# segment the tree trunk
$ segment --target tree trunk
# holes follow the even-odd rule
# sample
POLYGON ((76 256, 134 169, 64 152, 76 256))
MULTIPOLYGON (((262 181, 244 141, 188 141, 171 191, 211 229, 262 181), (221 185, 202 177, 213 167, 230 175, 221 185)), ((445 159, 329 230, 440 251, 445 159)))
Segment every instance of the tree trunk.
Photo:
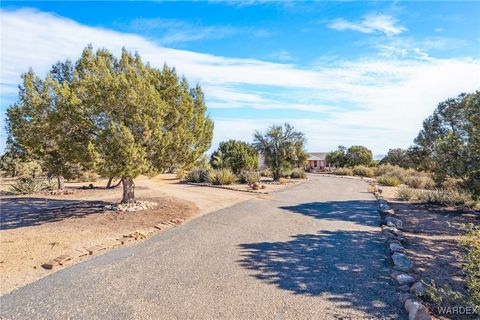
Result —
POLYGON ((58 190, 63 190, 65 186, 65 181, 63 176, 57 176, 57 186, 58 190))
POLYGON ((111 188, 111 184, 113 180, 113 177, 109 177, 108 184, 107 182, 106 189, 107 189, 111 188))
POLYGON ((133 202, 135 201, 134 190, 135 187, 134 183, 133 178, 129 177, 122 177, 121 182, 122 180, 123 188, 123 197, 121 202, 124 203, 128 203, 133 202))

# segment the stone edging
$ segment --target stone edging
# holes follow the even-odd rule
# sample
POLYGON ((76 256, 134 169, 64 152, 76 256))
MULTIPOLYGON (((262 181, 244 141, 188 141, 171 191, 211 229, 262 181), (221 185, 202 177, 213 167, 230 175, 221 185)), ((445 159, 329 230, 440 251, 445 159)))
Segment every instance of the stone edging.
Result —
POLYGON ((432 318, 427 308, 422 302, 422 297, 426 294, 426 289, 423 283, 419 277, 413 273, 414 266, 412 262, 406 254, 407 250, 404 248, 409 244, 403 233, 403 221, 396 215, 395 211, 391 208, 378 190, 378 185, 375 184, 375 190, 374 195, 378 202, 378 210, 381 217, 382 231, 386 240, 387 251, 391 259, 394 271, 390 275, 395 281, 398 286, 397 289, 400 293, 400 301, 409 315, 409 319, 414 320, 430 320, 432 318))
POLYGON ((111 239, 96 245, 87 248, 83 247, 73 249, 41 265, 44 268, 50 270, 73 263, 83 258, 99 254, 108 249, 111 249, 137 241, 146 239, 161 231, 182 223, 186 220, 182 218, 174 218, 168 221, 159 223, 153 227, 148 227, 145 229, 137 230, 119 238, 111 239))

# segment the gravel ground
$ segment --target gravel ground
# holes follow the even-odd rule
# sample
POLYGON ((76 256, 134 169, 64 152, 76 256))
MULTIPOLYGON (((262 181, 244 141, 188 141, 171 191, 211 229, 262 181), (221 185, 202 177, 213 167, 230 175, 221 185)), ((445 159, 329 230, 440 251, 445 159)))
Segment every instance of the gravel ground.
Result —
POLYGON ((135 246, 119 249, 60 271, 48 277, 1 297, 1 317, 7 319, 279 319, 324 319, 405 318, 393 286, 388 278, 389 271, 379 226, 379 219, 374 199, 367 191, 367 184, 362 181, 329 177, 312 176, 308 182, 283 192, 258 197, 203 216, 176 228, 171 229, 135 246))

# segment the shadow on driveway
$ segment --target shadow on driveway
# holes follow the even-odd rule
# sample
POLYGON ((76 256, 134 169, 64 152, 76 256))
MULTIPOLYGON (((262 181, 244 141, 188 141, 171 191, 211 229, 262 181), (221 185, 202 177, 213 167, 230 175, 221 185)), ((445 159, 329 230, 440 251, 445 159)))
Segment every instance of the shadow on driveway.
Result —
POLYGON ((292 206, 287 206, 279 207, 282 209, 308 216, 318 219, 347 221, 371 227, 378 226, 380 222, 378 214, 376 210, 377 206, 376 201, 370 200, 354 200, 350 201, 340 201, 318 202, 303 203, 303 204, 292 206))
POLYGON ((237 261, 245 268, 253 271, 252 276, 260 280, 296 294, 314 296, 326 294, 325 298, 342 306, 360 310, 374 317, 398 317, 397 302, 395 298, 395 292, 388 278, 388 269, 382 244, 377 233, 360 231, 329 231, 316 234, 300 234, 292 236, 292 240, 284 242, 269 242, 240 244, 242 260, 237 261))

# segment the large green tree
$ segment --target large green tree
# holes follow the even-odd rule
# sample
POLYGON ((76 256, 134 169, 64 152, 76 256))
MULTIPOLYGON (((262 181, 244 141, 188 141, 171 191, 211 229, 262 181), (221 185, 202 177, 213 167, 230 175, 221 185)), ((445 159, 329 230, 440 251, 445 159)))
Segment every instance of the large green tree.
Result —
POLYGON ((221 142, 217 150, 213 152, 210 159, 210 163, 213 168, 227 168, 231 170, 236 174, 238 174, 243 171, 250 171, 258 169, 258 153, 254 147, 246 142, 234 140, 228 140, 230 141, 221 142))
POLYGON ((347 150, 345 146, 340 145, 336 150, 329 152, 326 156, 326 160, 327 164, 334 165, 337 167, 342 167, 346 166, 347 162, 347 159, 346 154, 347 150))
POLYGON ((357 145, 356 145, 349 147, 346 153, 346 162, 348 166, 365 165, 371 165, 373 160, 373 156, 372 151, 367 148, 363 146, 357 145))
POLYGON ((461 94, 454 98, 447 99, 439 104, 433 114, 423 122, 423 127, 415 140, 417 153, 424 156, 419 162, 429 163, 431 169, 434 173, 438 183, 449 177, 460 179, 463 187, 471 192, 476 197, 480 196, 480 90, 470 94, 461 94))
POLYGON ((190 89, 185 79, 180 80, 174 70, 165 66, 161 71, 143 63, 139 55, 133 55, 123 50, 119 60, 106 50, 93 51, 90 45, 83 52, 79 60, 74 65, 68 61, 55 65, 43 81, 30 72, 24 78, 25 88, 34 88, 21 91, 19 103, 9 108, 8 121, 14 139, 26 150, 49 164, 48 169, 56 174, 65 176, 64 168, 76 167, 85 170, 93 170, 104 176, 121 178, 123 189, 122 203, 134 201, 134 178, 141 174, 153 175, 157 173, 190 165, 202 155, 210 146, 213 130, 213 123, 207 115, 200 86, 190 89), (38 147, 37 140, 46 134, 46 146, 38 147), (48 143, 54 148, 48 149, 48 143))
POLYGON ((379 164, 387 164, 396 165, 405 168, 409 168, 414 166, 412 159, 412 152, 411 150, 407 150, 400 148, 396 148, 394 149, 390 149, 385 157, 380 160, 379 164))
POLYGON ((254 134, 254 147, 264 156, 266 165, 271 168, 275 180, 279 179, 283 170, 290 169, 295 166, 304 163, 308 156, 304 147, 306 142, 306 138, 302 132, 295 131, 293 126, 287 123, 283 125, 273 125, 264 133, 257 131, 254 134))

